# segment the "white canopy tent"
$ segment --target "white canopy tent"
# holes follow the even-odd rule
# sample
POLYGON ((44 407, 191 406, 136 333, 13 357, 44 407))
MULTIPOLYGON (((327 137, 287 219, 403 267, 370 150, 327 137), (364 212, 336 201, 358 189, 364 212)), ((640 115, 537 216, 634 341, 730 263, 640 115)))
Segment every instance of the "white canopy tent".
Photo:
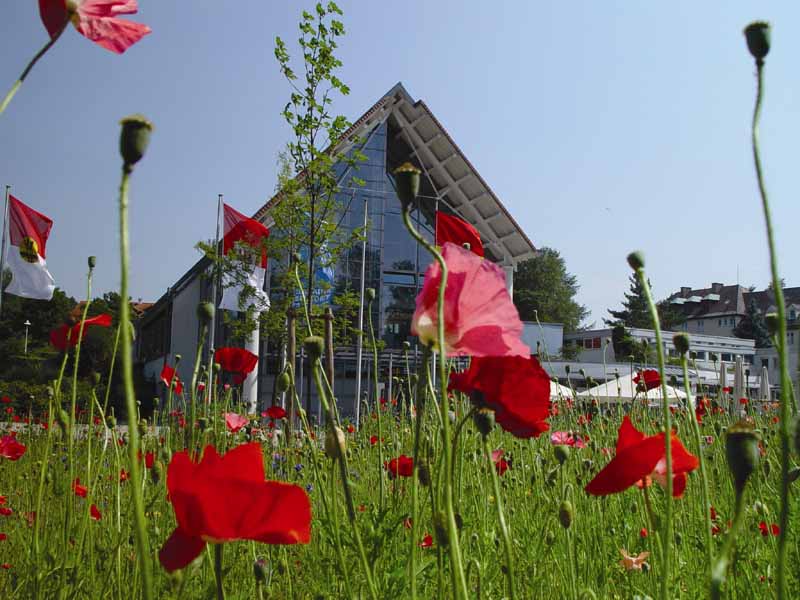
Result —
POLYGON ((551 399, 569 398, 570 400, 574 395, 572 391, 569 387, 559 384, 551 380, 550 383, 550 395, 551 399))
MULTIPOLYGON (((636 384, 633 380, 635 375, 630 375, 622 376, 579 393, 577 395, 582 398, 589 397, 607 401, 617 400, 630 401, 636 398, 644 399, 646 394, 648 401, 660 401, 662 398, 661 386, 645 392, 639 392, 637 395, 636 384)), ((677 400, 687 398, 685 392, 671 386, 667 385, 667 398, 677 400)))

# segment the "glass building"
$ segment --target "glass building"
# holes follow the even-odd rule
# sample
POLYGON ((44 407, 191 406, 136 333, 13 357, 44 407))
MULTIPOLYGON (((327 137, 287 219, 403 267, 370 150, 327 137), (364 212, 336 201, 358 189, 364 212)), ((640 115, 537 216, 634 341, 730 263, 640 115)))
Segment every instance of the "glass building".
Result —
MULTIPOLYGON (((361 292, 363 271, 365 287, 377 290, 371 317, 376 335, 385 343, 380 358, 380 388, 391 386, 392 374, 404 369, 402 349, 404 341, 412 345, 412 356, 418 349, 410 330, 415 300, 431 257, 408 233, 402 220, 400 203, 396 195, 392 172, 402 163, 409 161, 422 171, 420 195, 411 215, 414 224, 426 239, 433 241, 436 210, 453 214, 472 224, 482 236, 486 258, 504 267, 510 289, 512 285, 514 265, 535 255, 533 245, 423 101, 414 101, 402 85, 398 83, 349 128, 334 151, 340 156, 358 150, 367 158, 350 167, 345 161, 337 163, 339 219, 342 234, 364 226, 366 210, 366 238, 345 251, 333 267, 333 290, 361 292), (364 185, 350 185, 352 175, 362 180, 364 185)), ((196 348, 198 326, 194 319, 196 302, 211 296, 208 282, 200 275, 209 267, 202 259, 171 288, 141 319, 138 357, 148 374, 156 379, 162 365, 177 353, 192 357, 196 348)), ((365 352, 360 362, 356 347, 336 348, 334 387, 342 414, 355 412, 355 397, 371 396, 371 352, 365 352)), ((286 361, 283 350, 262 342, 259 351, 258 397, 260 403, 271 403, 274 377, 286 361)), ((270 227, 270 211, 281 198, 274 197, 253 216, 270 227)), ((182 365, 182 379, 190 380, 189 365, 182 365)), ((224 344, 224 330, 218 330, 216 347, 224 344)), ((302 376, 302 361, 298 361, 296 372, 302 376)), ((364 314, 364 330, 368 316, 364 314)))

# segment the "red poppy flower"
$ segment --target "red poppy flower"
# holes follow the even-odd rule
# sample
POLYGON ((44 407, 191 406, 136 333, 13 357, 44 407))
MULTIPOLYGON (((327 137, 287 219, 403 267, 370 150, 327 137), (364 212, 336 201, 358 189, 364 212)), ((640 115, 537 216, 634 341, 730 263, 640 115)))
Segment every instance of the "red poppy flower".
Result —
POLYGON ((71 3, 67 0, 39 0, 39 6, 41 19, 50 36, 54 38, 66 23, 71 21, 78 32, 90 40, 115 53, 122 53, 152 31, 147 25, 116 18, 120 15, 134 14, 138 11, 137 0, 80 0, 71 3))
POLYGON ((711 506, 710 509, 710 517, 712 521, 716 521, 718 516, 717 513, 717 512, 714 506, 711 506))
POLYGON ((746 398, 740 398, 739 401, 740 404, 743 405, 747 405, 748 403, 748 399, 746 398))
MULTIPOLYGON (((149 451, 144 454, 144 459, 145 465, 147 469, 151 469, 153 467, 155 459, 155 455, 153 451, 149 451)), ((141 463, 142 457, 142 453, 140 450, 138 453, 138 459, 141 463)))
POLYGON ((300 486, 264 480, 263 459, 260 444, 252 443, 239 446, 220 457, 213 446, 207 446, 200 463, 193 462, 186 451, 174 454, 168 468, 167 483, 169 497, 175 512, 177 527, 159 552, 160 563, 169 572, 185 567, 202 552, 207 541, 216 543, 245 539, 271 544, 309 543, 311 531, 311 507, 307 493, 300 486))
POLYGON ((351 434, 353 434, 355 431, 355 427, 351 424, 350 423, 347 427, 347 432, 351 434))
POLYGON ((419 547, 424 548, 428 548, 432 547, 433 543, 433 538, 431 534, 426 534, 421 542, 420 541, 419 547))
POLYGON ((378 437, 375 435, 374 435, 370 437, 370 443, 373 447, 378 441, 378 437))
POLYGON ((76 496, 83 497, 81 498, 86 498, 88 493, 88 489, 84 486, 80 484, 80 479, 76 478, 72 484, 72 488, 76 496))
POLYGON ((405 477, 411 477, 413 474, 413 458, 401 454, 400 456, 392 459, 383 465, 389 471, 389 476, 392 480, 398 476, 405 477))
POLYGON ((0 506, 5 505, 7 502, 7 496, 4 496, 0 495, 0 506))
POLYGON ((7 534, 3 533, 0 533, 0 541, 5 541, 7 538, 7 534))
POLYGON ((774 523, 770 526, 764 521, 761 521, 758 526, 761 532, 762 536, 767 537, 770 535, 774 536, 778 536, 780 533, 780 529, 778 525, 774 523))
POLYGON ((642 537, 643 539, 648 537, 648 530, 645 528, 641 528, 639 534, 641 539, 642 537))
POLYGON ((504 454, 505 454, 503 449, 493 450, 491 457, 498 475, 502 476, 508 469, 510 465, 508 461, 503 458, 504 454))
POLYGON ((1 565, 0 563, 0 568, 5 569, 3 570, 8 570, 12 568, 12 565, 9 563, 2 563, 1 565))
POLYGON ((90 508, 90 514, 91 518, 97 521, 101 520, 102 516, 101 513, 95 504, 92 504, 90 508))
POLYGON ((216 349, 215 354, 214 361, 220 365, 223 371, 234 373, 234 384, 238 384, 243 382, 248 374, 253 371, 258 362, 258 356, 243 348, 227 347, 216 349))
MULTIPOLYGON (((51 331, 49 339, 52 346, 59 350, 64 351, 77 345, 80 336, 81 322, 71 326, 65 324, 51 331)), ((95 317, 86 319, 83 323, 83 337, 87 333, 89 326, 96 326, 109 327, 112 322, 112 317, 108 314, 102 314, 95 317)))
POLYGON ((2 396, 4 397, 0 398, 0 402, 4 404, 9 404, 12 402, 11 398, 7 396, 2 396))
POLYGON ((225 413, 224 418, 225 416, 226 425, 231 433, 235 433, 239 431, 242 427, 246 425, 249 421, 247 417, 239 415, 236 413, 225 413))
POLYGON ((409 517, 408 517, 404 519, 403 524, 404 528, 409 529, 411 529, 413 523, 411 518, 409 517))
MULTIPOLYGON (((442 250, 442 255, 448 268, 448 276, 444 299, 445 331, 445 351, 448 356, 530 356, 530 348, 520 340, 522 325, 518 313, 506 289, 504 272, 500 267, 453 243, 445 243, 442 250)), ((423 287, 416 300, 416 308, 412 320, 412 334, 417 335, 423 344, 438 349, 437 319, 437 303, 441 272, 438 262, 434 261, 426 270, 423 287)))
MULTIPOLYGON (((620 492, 650 476, 664 486, 666 471, 665 448, 665 438, 663 432, 648 437, 633 426, 629 417, 625 416, 620 428, 616 448, 616 455, 608 465, 598 473, 592 481, 585 488, 588 493, 595 495, 605 495, 620 492)), ((687 451, 678 438, 673 433, 671 440, 673 483, 673 497, 681 497, 686 486, 686 474, 697 468, 699 464, 698 459, 687 451)))
POLYGON ((15 461, 22 457, 26 451, 26 446, 23 444, 17 441, 15 435, 4 435, 0 440, 0 456, 4 457, 10 460, 15 461))
POLYGON ((275 405, 269 407, 265 412, 266 416, 274 420, 284 419, 287 415, 286 410, 279 406, 275 405))
POLYGON ((124 482, 128 480, 130 476, 128 472, 124 469, 124 468, 120 470, 119 480, 120 482, 124 482))
POLYGON ((642 381, 647 391, 657 388, 662 385, 658 370, 647 369, 638 373, 637 373, 633 380, 637 385, 642 381))
POLYGON ((732 389, 731 387, 723 387, 722 390, 723 393, 731 393, 732 389))
POLYGON ((9 516, 13 514, 13 510, 9 508, 5 507, 0 507, 0 515, 5 516, 9 516))
POLYGON ((451 374, 449 388, 461 391, 465 393, 481 392, 480 404, 494 410, 496 422, 505 430, 520 438, 536 437, 550 428, 546 421, 550 413, 550 379, 535 357, 476 357, 472 359, 468 371, 451 374))
POLYGON ((714 524, 711 528, 711 532, 713 536, 719 535, 722 532, 722 528, 718 525, 714 524))
POLYGON ((183 395, 183 385, 174 368, 165 363, 160 374, 160 379, 168 388, 172 383, 174 386, 174 392, 178 395, 183 395))

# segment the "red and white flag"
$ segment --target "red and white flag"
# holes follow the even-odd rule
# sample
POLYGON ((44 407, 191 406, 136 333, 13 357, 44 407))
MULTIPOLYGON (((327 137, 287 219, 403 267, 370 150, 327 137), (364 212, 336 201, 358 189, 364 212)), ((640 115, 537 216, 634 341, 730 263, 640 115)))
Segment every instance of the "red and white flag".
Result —
POLYGON ((54 281, 46 266, 46 243, 53 223, 51 219, 26 205, 13 196, 9 195, 8 229, 10 240, 10 245, 6 264, 12 275, 12 280, 4 292, 27 298, 48 300, 52 298, 55 286, 54 281))
POLYGON ((251 305, 257 304, 262 310, 269 307, 269 298, 263 290, 266 274, 267 260, 266 251, 263 246, 263 241, 268 237, 270 232, 268 228, 257 220, 248 217, 223 203, 224 220, 223 254, 227 256, 237 243, 245 244, 260 251, 260 257, 253 266, 244 283, 235 280, 229 276, 224 278, 224 290, 220 308, 225 310, 238 311, 243 308, 240 303, 240 295, 244 292, 245 285, 254 289, 253 298, 246 304, 251 305))
POLYGON ((484 249, 480 235, 474 227, 460 218, 438 211, 437 210, 436 215, 435 235, 436 233, 436 245, 443 246, 445 242, 450 242, 460 246, 468 247, 474 253, 482 257, 484 256, 484 249))

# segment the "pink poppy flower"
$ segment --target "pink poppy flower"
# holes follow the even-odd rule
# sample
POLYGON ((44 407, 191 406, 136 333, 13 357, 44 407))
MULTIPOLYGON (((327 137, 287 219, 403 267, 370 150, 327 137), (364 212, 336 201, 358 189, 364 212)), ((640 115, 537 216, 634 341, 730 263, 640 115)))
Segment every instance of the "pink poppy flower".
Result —
POLYGON ((248 423, 247 417, 242 416, 235 413, 225 413, 225 419, 227 427, 231 433, 236 433, 244 426, 248 423))
POLYGON ((552 445, 566 445, 581 449, 586 447, 586 443, 579 435, 564 431, 556 431, 551 434, 550 439, 552 445))
POLYGON ((51 38, 57 37, 67 22, 71 21, 78 32, 85 37, 110 51, 120 54, 152 31, 147 25, 116 18, 120 15, 135 14, 138 10, 138 0, 39 0, 40 17, 51 38))
MULTIPOLYGON (((530 356, 530 348, 521 341, 522 325, 517 311, 505 287, 505 275, 500 267, 455 244, 445 243, 441 252, 449 270, 444 301, 446 355, 451 356, 469 355, 475 357, 498 356, 530 356)), ((441 272, 438 262, 434 261, 426 270, 423 287, 416 300, 416 308, 412 321, 412 334, 417 335, 424 344, 438 350, 437 321, 437 303, 441 272)))
POLYGON ((507 471, 511 464, 503 458, 505 453, 503 449, 499 449, 495 450, 491 453, 492 462, 494 463, 497 473, 501 476, 507 471))
POLYGON ((623 558, 621 559, 620 563, 627 571, 636 570, 642 570, 643 566, 648 565, 645 561, 649 556, 651 552, 643 552, 635 556, 629 555, 627 549, 620 549, 620 552, 623 558))

